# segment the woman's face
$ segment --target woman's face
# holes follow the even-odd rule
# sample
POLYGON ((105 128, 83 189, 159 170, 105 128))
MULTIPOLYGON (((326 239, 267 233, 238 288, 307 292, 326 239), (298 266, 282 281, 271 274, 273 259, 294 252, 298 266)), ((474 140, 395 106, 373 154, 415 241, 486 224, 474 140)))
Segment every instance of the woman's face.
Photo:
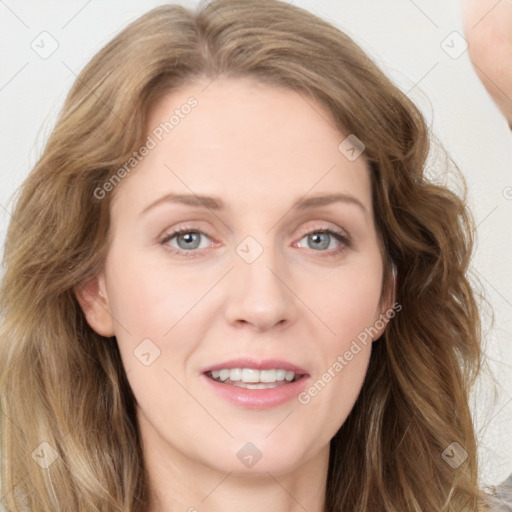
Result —
POLYGON ((186 86, 161 98, 149 113, 147 152, 133 171, 117 186, 111 212, 112 241, 103 273, 89 285, 88 293, 97 299, 85 310, 91 326, 102 335, 116 337, 128 379, 136 399, 143 445, 164 465, 183 460, 225 472, 287 472, 316 457, 327 458, 329 442, 350 413, 365 378, 372 342, 383 330, 382 316, 390 306, 381 301, 383 266, 373 215, 369 170, 364 158, 347 141, 339 148, 348 134, 338 133, 327 109, 295 92, 245 80, 218 80, 186 86))

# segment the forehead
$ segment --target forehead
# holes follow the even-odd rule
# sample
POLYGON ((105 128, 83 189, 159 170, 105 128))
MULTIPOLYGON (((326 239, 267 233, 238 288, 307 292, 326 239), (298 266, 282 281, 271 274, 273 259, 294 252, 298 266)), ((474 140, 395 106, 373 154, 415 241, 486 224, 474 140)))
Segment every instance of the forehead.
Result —
POLYGON ((140 206, 166 191, 212 195, 225 197, 228 204, 238 201, 240 206, 264 209, 266 203, 282 203, 309 194, 341 192, 355 195, 371 210, 371 193, 368 167, 363 154, 352 162, 339 147, 347 136, 336 128, 330 112, 322 105, 300 93, 287 88, 259 83, 251 79, 218 79, 210 83, 206 81, 189 84, 162 97, 153 105, 148 114, 147 136, 155 143, 122 186, 121 196, 128 195, 131 203, 140 206))

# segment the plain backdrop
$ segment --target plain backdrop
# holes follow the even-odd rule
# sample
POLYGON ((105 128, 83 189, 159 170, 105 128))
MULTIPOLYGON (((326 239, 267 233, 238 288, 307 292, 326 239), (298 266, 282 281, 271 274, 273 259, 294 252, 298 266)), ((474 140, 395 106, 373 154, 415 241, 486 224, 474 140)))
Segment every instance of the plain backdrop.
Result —
MULTIPOLYGON (((512 472, 512 283, 510 265, 512 250, 510 222, 512 216, 512 133, 480 83, 470 63, 464 41, 459 0, 294 0, 294 4, 305 8, 331 22, 349 34, 378 64, 383 70, 422 110, 432 131, 440 140, 463 172, 468 182, 471 207, 478 225, 477 249, 474 258, 474 271, 484 286, 487 299, 494 310, 494 325, 485 317, 485 350, 490 369, 498 383, 484 373, 473 393, 471 405, 479 440, 482 484, 498 484, 512 472)), ((61 0, 0 0, 0 159, 0 248, 2 248, 12 206, 11 196, 36 162, 66 95, 78 72, 97 51, 132 20, 152 8, 165 2, 154 0, 61 0)), ((198 1, 175 2, 196 9, 198 1)), ((431 166, 434 174, 442 167, 431 166)))

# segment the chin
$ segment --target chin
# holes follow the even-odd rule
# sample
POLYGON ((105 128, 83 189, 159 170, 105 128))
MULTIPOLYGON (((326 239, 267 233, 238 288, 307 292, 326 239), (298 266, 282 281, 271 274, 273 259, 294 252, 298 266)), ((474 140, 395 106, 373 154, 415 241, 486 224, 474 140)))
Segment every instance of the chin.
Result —
POLYGON ((221 472, 240 476, 255 475, 268 476, 267 472, 273 475, 285 474, 295 471, 303 465, 310 459, 322 451, 321 447, 317 448, 310 447, 308 454, 305 441, 298 443, 287 442, 280 439, 272 442, 263 435, 259 438, 252 437, 253 441, 244 441, 234 440, 219 453, 214 453, 220 449, 209 448, 207 452, 213 455, 204 463, 211 468, 221 472))

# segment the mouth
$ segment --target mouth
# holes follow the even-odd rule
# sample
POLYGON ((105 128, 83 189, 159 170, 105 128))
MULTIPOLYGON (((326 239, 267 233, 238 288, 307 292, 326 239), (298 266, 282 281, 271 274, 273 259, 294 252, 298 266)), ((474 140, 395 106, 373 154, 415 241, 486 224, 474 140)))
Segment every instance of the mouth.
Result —
POLYGON ((209 390, 222 399, 238 407, 253 409, 267 410, 288 403, 296 398, 303 390, 311 379, 309 373, 304 369, 283 359, 267 359, 263 360, 252 357, 242 357, 203 368, 201 372, 203 380, 209 390))
POLYGON ((226 385, 238 387, 246 389, 270 389, 283 386, 297 381, 305 377, 305 374, 282 368, 260 369, 244 367, 245 368, 224 368, 205 372, 205 375, 216 382, 226 385))

